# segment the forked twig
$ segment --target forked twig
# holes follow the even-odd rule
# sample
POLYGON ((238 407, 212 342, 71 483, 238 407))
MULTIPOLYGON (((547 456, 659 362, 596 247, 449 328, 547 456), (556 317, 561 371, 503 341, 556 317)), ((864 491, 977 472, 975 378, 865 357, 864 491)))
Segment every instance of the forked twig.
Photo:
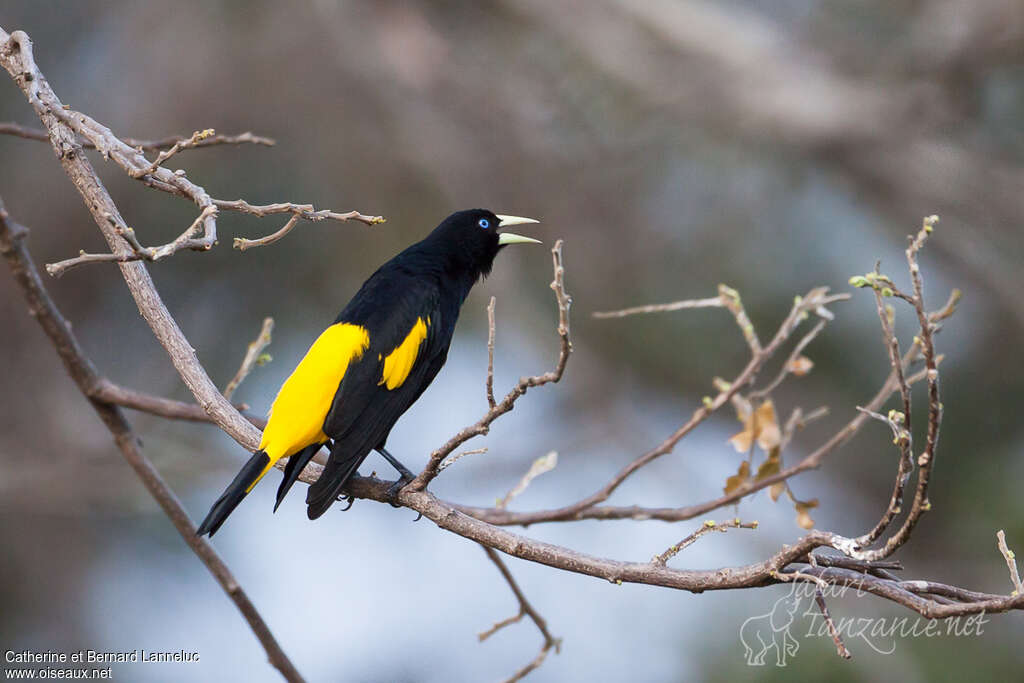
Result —
POLYGON ((527 664, 504 681, 504 683, 513 683, 520 680, 542 664, 550 650, 554 649, 556 654, 560 651, 561 639, 553 637, 549 631, 546 622, 543 618, 528 601, 512 575, 506 564, 497 551, 485 545, 481 545, 490 560, 494 563, 514 594, 519 604, 519 610, 516 615, 496 623, 490 628, 478 635, 479 640, 483 641, 501 629, 519 621, 525 616, 529 616, 543 637, 543 644, 537 656, 527 664))

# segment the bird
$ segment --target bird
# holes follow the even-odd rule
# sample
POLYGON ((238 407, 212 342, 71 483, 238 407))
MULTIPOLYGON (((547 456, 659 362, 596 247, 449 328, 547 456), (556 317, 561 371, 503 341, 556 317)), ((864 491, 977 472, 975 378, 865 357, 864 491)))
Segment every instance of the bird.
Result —
POLYGON ((496 254, 510 244, 541 243, 535 239, 503 230, 510 226, 538 223, 535 219, 494 213, 486 209, 471 209, 452 213, 422 240, 405 249, 370 275, 332 324, 321 333, 281 387, 271 407, 260 445, 213 505, 196 533, 212 537, 244 498, 279 460, 288 458, 276 497, 275 512, 307 463, 323 446, 329 447, 329 457, 320 478, 309 487, 306 498, 308 519, 318 519, 335 502, 370 451, 377 450, 401 475, 390 490, 392 501, 414 475, 385 449, 388 436, 398 419, 414 404, 445 364, 460 310, 473 285, 490 274, 496 254))

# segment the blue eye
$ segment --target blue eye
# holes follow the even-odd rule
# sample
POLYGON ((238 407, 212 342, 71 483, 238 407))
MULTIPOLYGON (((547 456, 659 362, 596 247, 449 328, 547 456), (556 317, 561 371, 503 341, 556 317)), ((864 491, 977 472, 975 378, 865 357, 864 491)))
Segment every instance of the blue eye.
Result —
POLYGON ((485 218, 481 218, 478 222, 479 227, 484 229, 488 229, 490 226, 490 222, 489 220, 485 218))

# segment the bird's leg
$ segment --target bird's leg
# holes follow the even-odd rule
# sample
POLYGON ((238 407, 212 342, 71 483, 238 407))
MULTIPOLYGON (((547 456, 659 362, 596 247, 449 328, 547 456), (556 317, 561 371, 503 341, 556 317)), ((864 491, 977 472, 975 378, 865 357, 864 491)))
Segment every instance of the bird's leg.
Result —
POLYGON ((412 472, 393 456, 381 445, 375 449, 379 453, 399 472, 400 476, 398 480, 388 488, 387 495, 390 500, 390 504, 394 507, 401 507, 396 501, 399 492, 410 482, 416 477, 412 472))

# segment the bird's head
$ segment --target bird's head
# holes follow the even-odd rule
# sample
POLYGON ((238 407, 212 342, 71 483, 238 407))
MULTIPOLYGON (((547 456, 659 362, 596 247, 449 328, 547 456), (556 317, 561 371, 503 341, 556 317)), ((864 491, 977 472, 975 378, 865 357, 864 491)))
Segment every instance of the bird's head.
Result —
POLYGON ((485 209, 471 209, 453 213, 438 226, 429 238, 436 248, 442 249, 451 264, 471 275, 474 281, 479 277, 489 274, 495 257, 502 248, 512 244, 541 243, 535 239, 508 232, 507 227, 540 222, 530 218, 497 214, 485 209))

